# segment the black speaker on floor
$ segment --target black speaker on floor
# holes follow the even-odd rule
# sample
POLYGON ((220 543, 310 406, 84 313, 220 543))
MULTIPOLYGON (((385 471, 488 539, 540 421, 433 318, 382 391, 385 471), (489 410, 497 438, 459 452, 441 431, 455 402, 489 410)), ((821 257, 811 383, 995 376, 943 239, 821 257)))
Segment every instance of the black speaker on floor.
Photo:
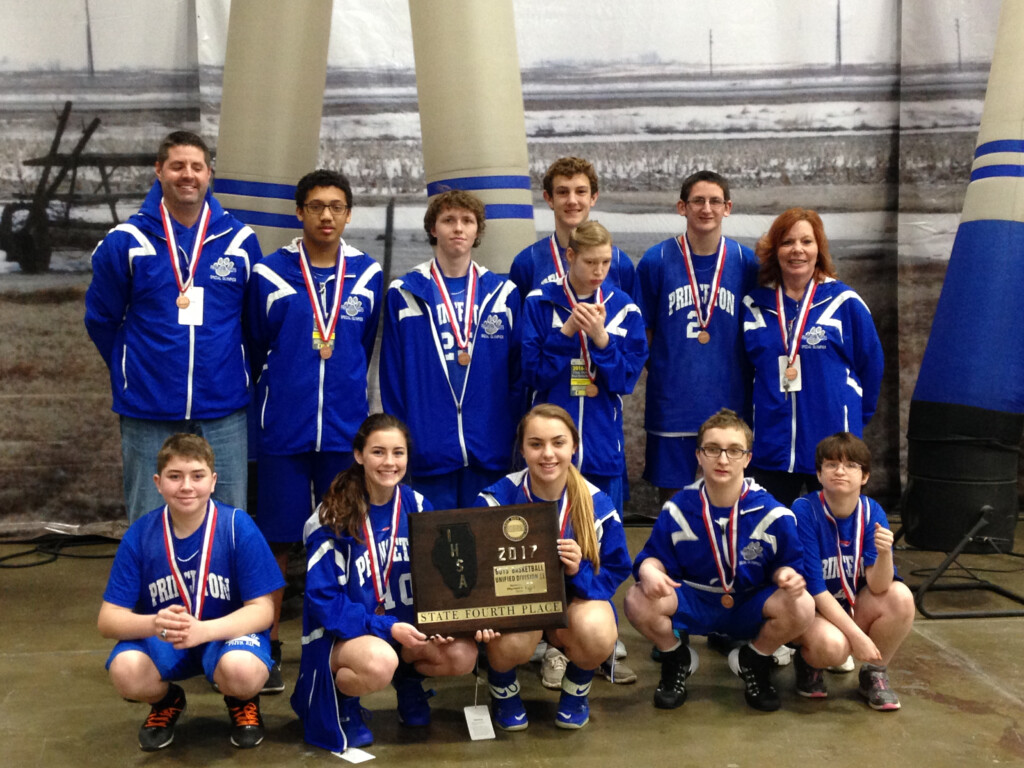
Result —
POLYGON ((986 505, 993 507, 988 524, 974 535, 974 540, 962 551, 980 553, 1012 550, 1019 505, 1017 483, 1021 433, 1024 428, 1024 415, 1001 412, 970 406, 914 400, 911 404, 908 428, 908 488, 904 497, 902 517, 908 543, 918 548, 948 552, 955 548, 978 520, 979 510, 986 505))

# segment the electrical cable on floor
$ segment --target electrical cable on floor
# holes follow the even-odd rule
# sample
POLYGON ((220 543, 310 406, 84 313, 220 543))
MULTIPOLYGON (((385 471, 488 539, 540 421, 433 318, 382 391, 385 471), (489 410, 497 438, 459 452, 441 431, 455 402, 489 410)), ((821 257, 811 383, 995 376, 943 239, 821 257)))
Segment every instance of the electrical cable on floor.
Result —
POLYGON ((26 568, 39 566, 54 562, 60 557, 84 559, 113 559, 115 552, 96 554, 85 554, 66 551, 80 547, 106 545, 113 545, 115 551, 118 544, 116 539, 93 535, 79 536, 49 535, 31 542, 25 541, 1 542, 3 544, 36 544, 30 548, 0 557, 0 569, 26 568), (17 561, 30 557, 37 557, 32 562, 10 562, 17 561))

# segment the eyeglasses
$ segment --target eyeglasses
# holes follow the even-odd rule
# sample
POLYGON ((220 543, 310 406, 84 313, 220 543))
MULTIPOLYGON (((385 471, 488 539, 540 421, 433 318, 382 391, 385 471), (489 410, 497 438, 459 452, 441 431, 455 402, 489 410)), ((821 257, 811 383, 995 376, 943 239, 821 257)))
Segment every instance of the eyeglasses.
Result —
POLYGON ((822 470, 826 472, 836 472, 841 466, 846 472, 863 471, 863 467, 859 463, 851 461, 844 461, 828 460, 822 462, 822 470))
POLYGON ((325 208, 329 208, 332 214, 337 215, 341 215, 349 210, 349 206, 339 202, 333 202, 328 205, 320 201, 313 201, 303 205, 304 209, 311 214, 315 215, 319 215, 323 212, 325 208))
POLYGON ((722 208, 726 204, 726 200, 717 197, 711 198, 695 197, 687 200, 687 203, 696 209, 702 209, 707 203, 714 209, 722 208))
POLYGON ((700 446, 697 450, 709 459, 718 460, 724 452, 729 460, 734 461, 741 459, 744 456, 751 453, 751 451, 742 449, 737 446, 732 446, 725 448, 715 445, 700 446))

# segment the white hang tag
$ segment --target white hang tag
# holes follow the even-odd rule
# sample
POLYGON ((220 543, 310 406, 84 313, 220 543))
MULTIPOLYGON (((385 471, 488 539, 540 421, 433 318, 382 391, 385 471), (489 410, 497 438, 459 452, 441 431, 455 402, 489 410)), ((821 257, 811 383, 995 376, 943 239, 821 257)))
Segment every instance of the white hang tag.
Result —
POLYGON ((787 355, 783 355, 778 358, 779 364, 779 381, 780 391, 784 393, 789 393, 801 391, 802 387, 802 373, 799 354, 790 366, 787 355))
POLYGON ((203 326, 204 302, 204 287, 198 287, 192 284, 186 291, 184 295, 188 300, 188 306, 179 308, 178 322, 180 325, 193 326, 203 326))
POLYGON ((464 707, 464 713, 471 740, 495 739, 495 733, 490 714, 489 707, 485 704, 464 707))

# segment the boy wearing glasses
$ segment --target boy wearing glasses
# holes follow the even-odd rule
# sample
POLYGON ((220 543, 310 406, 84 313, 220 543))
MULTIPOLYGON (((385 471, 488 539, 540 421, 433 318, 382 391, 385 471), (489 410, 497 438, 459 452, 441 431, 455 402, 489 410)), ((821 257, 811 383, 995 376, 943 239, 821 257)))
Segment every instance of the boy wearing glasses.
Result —
POLYGON ((890 687, 886 667, 910 631, 915 613, 913 594, 896 575, 892 551, 894 538, 880 504, 860 493, 870 476, 871 453, 864 441, 847 431, 823 439, 816 448, 816 471, 823 490, 807 494, 793 503, 803 548, 803 571, 817 611, 811 627, 800 639, 801 649, 793 656, 798 694, 810 698, 825 698, 828 694, 822 668, 843 664, 849 654, 864 662, 859 673, 859 692, 871 708, 882 712, 900 709, 899 698, 890 687))
POLYGON ((746 363, 741 331, 742 299, 756 284, 758 265, 752 250, 722 235, 722 222, 732 211, 728 180, 713 171, 701 170, 684 179, 676 209, 686 219, 686 231, 647 250, 637 268, 637 301, 645 319, 650 350, 646 396, 645 426, 647 433, 644 478, 657 487, 662 504, 678 490, 692 482, 697 468, 695 432, 702 422, 722 407, 744 413, 747 409, 746 363))
POLYGON ((751 456, 752 433, 748 425, 734 412, 723 408, 704 422, 697 432, 697 461, 704 477, 676 494, 664 505, 650 536, 634 563, 635 582, 625 598, 625 612, 631 623, 657 647, 662 663, 661 677, 653 698, 656 708, 674 709, 686 702, 686 680, 698 667, 698 657, 689 644, 689 635, 719 632, 750 641, 729 654, 729 667, 744 680, 747 705, 762 711, 776 711, 781 704, 771 680, 774 650, 804 634, 814 618, 814 605, 801 574, 802 554, 794 514, 744 475, 751 456))
MULTIPOLYGON (((342 237, 354 203, 348 178, 331 170, 317 170, 304 176, 296 186, 296 215, 302 226, 302 236, 268 256, 254 270, 254 279, 248 293, 246 321, 256 382, 256 420, 258 496, 256 520, 284 574, 287 570, 289 548, 302 540, 302 527, 336 475, 352 463, 352 439, 368 413, 367 374, 377 330, 383 290, 381 266, 369 256, 346 243, 342 237)), ((282 692, 278 627, 283 590, 274 593, 274 622, 270 635, 275 664, 265 691, 282 692)))

